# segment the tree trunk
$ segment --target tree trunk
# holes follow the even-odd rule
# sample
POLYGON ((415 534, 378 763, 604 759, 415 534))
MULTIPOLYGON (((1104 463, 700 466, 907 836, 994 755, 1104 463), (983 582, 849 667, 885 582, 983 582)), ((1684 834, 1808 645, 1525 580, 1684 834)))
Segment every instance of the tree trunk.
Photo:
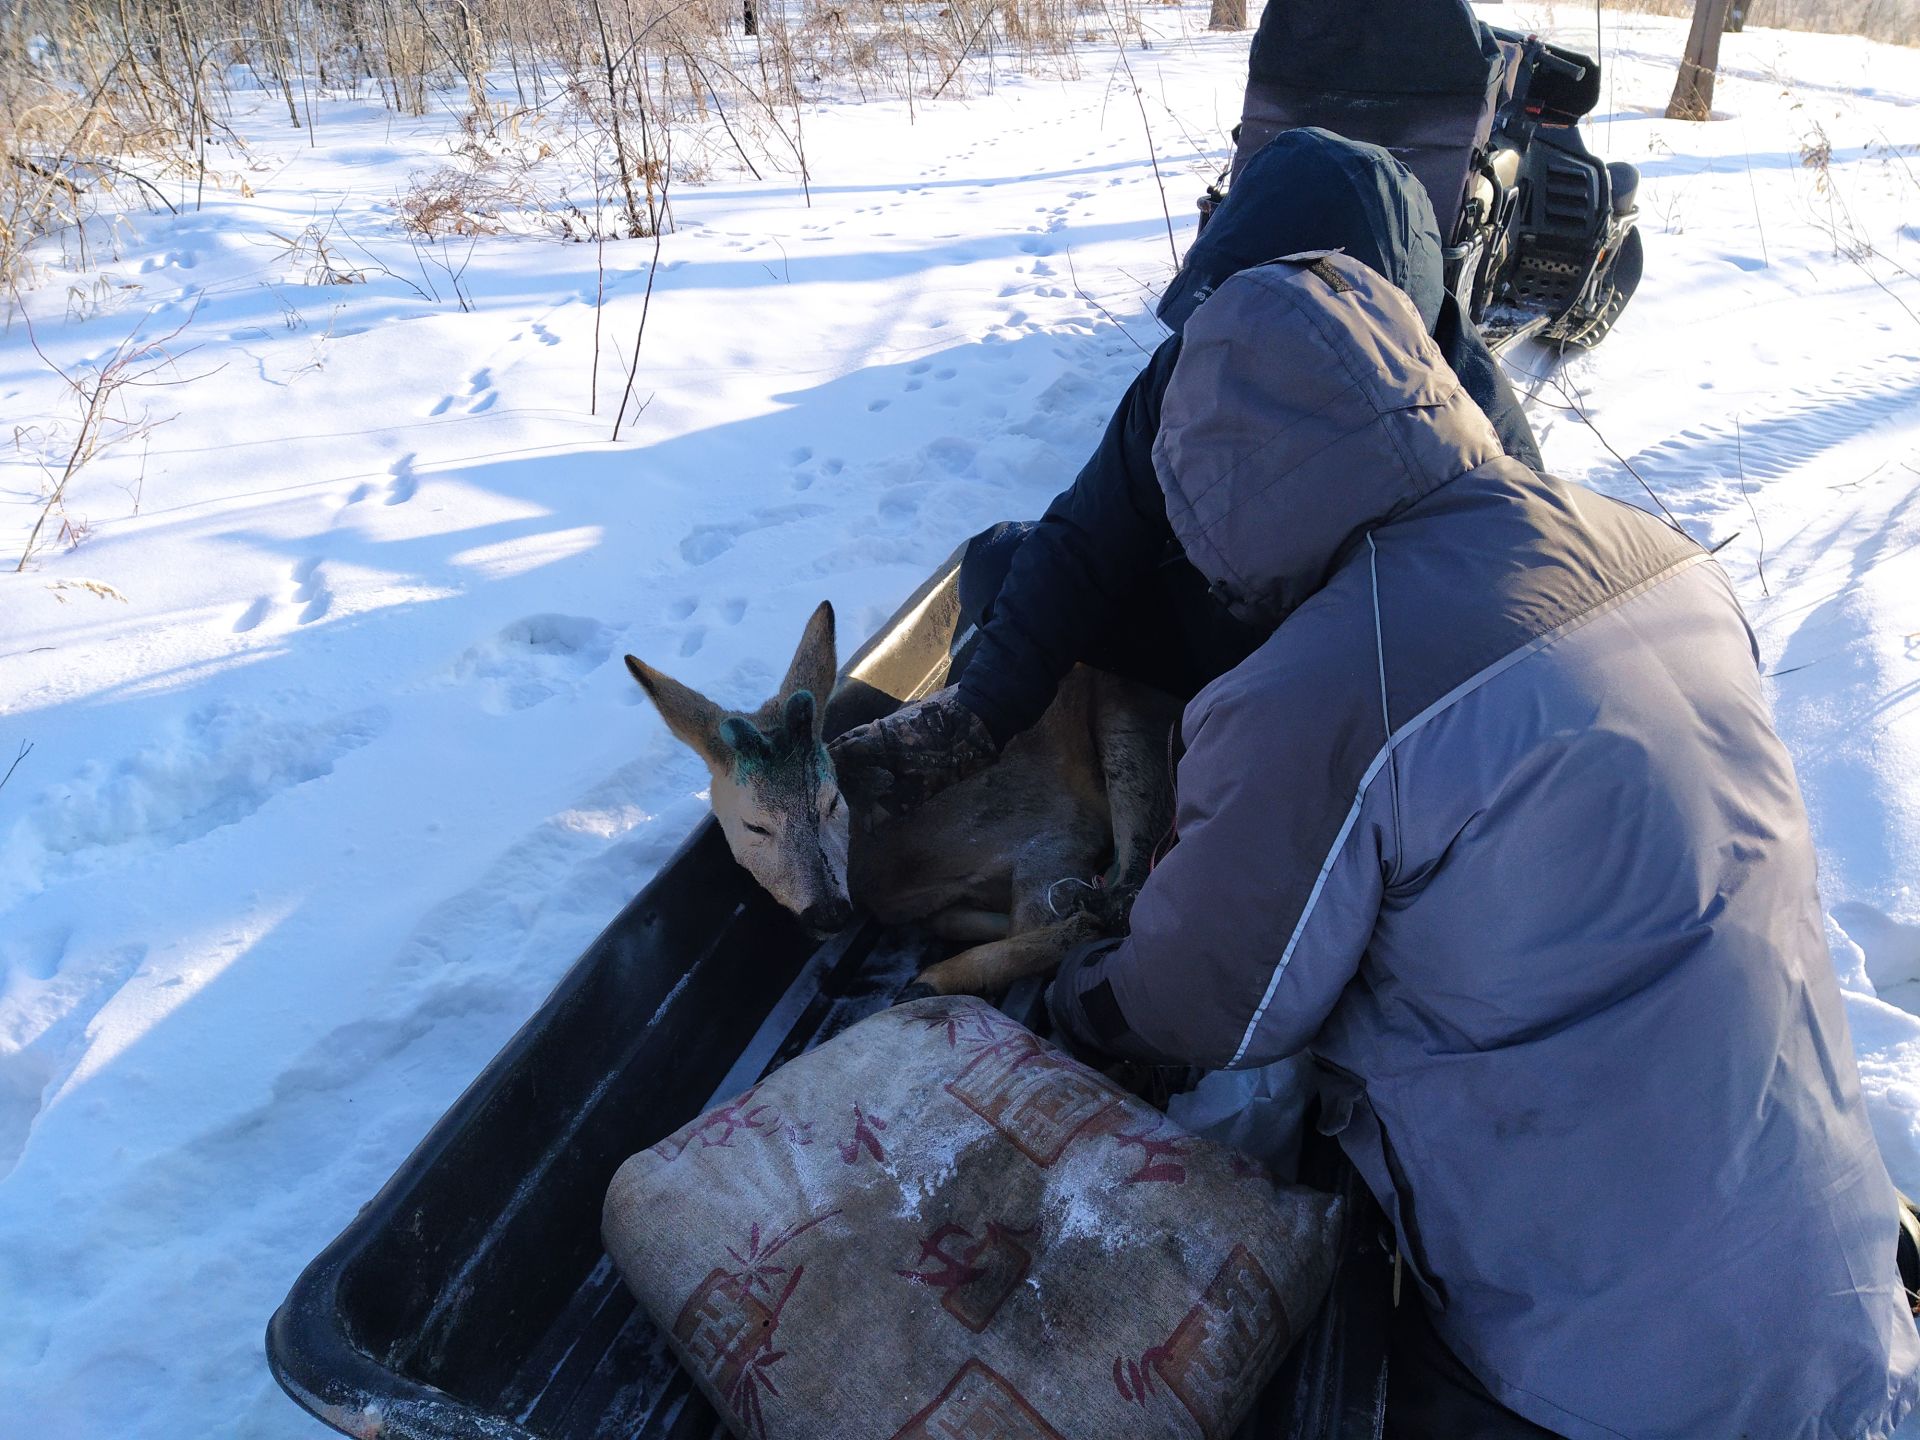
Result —
POLYGON ((1233 31, 1244 30, 1247 25, 1247 0, 1211 0, 1208 29, 1214 31, 1233 31))
POLYGON ((743 0, 743 31, 745 36, 750 37, 758 36, 758 18, 755 0, 743 0))
POLYGON ((492 133, 491 109, 486 90, 486 55, 478 20, 466 0, 455 0, 462 21, 463 63, 467 85, 471 116, 476 132, 492 133))
POLYGON ((1666 118, 1699 121, 1710 119, 1721 35, 1725 27, 1731 0, 1696 0, 1693 18, 1673 93, 1666 111, 1666 118))

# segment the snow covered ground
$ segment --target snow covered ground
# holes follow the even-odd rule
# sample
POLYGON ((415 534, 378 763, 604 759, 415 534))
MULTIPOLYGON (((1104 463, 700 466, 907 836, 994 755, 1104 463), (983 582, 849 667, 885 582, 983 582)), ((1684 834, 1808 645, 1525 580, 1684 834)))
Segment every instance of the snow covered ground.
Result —
MULTIPOLYGON (((618 363, 603 355, 597 416, 589 414, 596 250, 532 237, 481 240, 461 282, 418 271, 389 211, 409 172, 443 162, 455 124, 330 103, 312 148, 264 103, 235 121, 250 145, 198 211, 125 216, 108 264, 50 275, 25 297, 42 350, 66 367, 101 357, 151 308, 150 333, 184 325, 183 385, 147 394, 158 417, 141 479, 138 448, 83 474, 70 507, 91 532, 0 578, 0 771, 29 743, 0 803, 0 1429, 45 1438, 318 1435, 266 1375, 260 1329, 299 1269, 347 1220, 703 812, 698 764, 667 738, 618 660, 630 650, 738 704, 769 692, 812 605, 831 597, 851 645, 963 537, 996 518, 1034 514, 1072 475, 1158 332, 1150 303, 1174 264, 1146 132, 1150 128, 1179 241, 1239 106, 1247 37, 1210 35, 1193 4, 1158 11, 1161 41, 1131 55, 1147 125, 1108 48, 1087 47, 1078 79, 979 81, 966 101, 814 105, 805 116, 812 204, 790 175, 681 188, 654 289, 636 386, 645 413, 611 444, 618 363), (311 260, 276 240, 320 221, 395 271, 349 287, 308 284, 311 260)), ((1767 30, 1727 37, 1716 122, 1662 121, 1684 22, 1606 13, 1596 149, 1640 165, 1648 278, 1614 335, 1591 356, 1514 355, 1553 469, 1650 506, 1622 456, 1696 536, 1717 542, 1754 620, 1818 830, 1832 937, 1879 1136, 1897 1181, 1920 1192, 1920 711, 1920 51, 1767 30)), ((32 451, 56 448, 70 403, 17 326, 0 338, 0 414, 22 448, 0 455, 0 557, 9 573, 37 509, 32 451)), ((631 351, 652 242, 610 244, 606 333, 631 351)), ((1592 47, 1593 13, 1513 4, 1487 12, 1592 47)))

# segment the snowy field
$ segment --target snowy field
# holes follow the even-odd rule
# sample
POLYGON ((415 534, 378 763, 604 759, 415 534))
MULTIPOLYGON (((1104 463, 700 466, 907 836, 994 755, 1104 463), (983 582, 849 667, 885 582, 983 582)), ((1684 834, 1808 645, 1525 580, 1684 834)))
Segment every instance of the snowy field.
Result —
MULTIPOLYGON (((76 482, 70 507, 88 533, 13 572, 69 402, 17 323, 0 338, 0 417, 21 445, 0 454, 0 772, 29 743, 0 803, 0 1432, 48 1440, 321 1434, 269 1380, 259 1337, 277 1300, 703 813, 703 771, 664 732, 619 662, 629 650, 736 704, 770 692, 811 606, 830 597, 851 646, 962 538, 997 518, 1032 515, 1071 478, 1159 331, 1150 309, 1174 262, 1147 130, 1183 249, 1196 195, 1237 115, 1248 37, 1208 35, 1195 5, 1156 11, 1161 40, 1129 56, 1142 103, 1098 45, 1071 79, 977 78, 964 102, 816 104, 803 117, 813 179, 715 177, 676 193, 635 382, 645 412, 612 444, 609 419, 643 303, 651 241, 610 244, 598 415, 590 414, 596 247, 528 237, 480 240, 459 284, 424 285, 390 210, 409 173, 445 162, 457 126, 339 102, 321 107, 315 148, 263 99, 234 122, 249 145, 197 212, 126 215, 103 265, 48 272, 25 297, 41 350, 64 367, 100 359, 150 310, 194 379, 146 397, 171 422, 76 482), (395 271, 349 287, 308 284, 311 260, 278 241, 320 221, 395 271)), ((1920 318, 1920 51, 1776 31, 1727 36, 1715 122, 1662 121, 1684 22, 1607 13, 1595 149, 1641 166, 1647 280, 1613 336, 1589 357, 1511 356, 1553 470, 1650 507, 1624 459, 1697 538, 1717 543, 1753 619, 1818 830, 1832 943, 1878 1134, 1897 1182, 1920 1193, 1920 318)), ((1595 15, 1568 5, 1487 8, 1590 49, 1595 15)))

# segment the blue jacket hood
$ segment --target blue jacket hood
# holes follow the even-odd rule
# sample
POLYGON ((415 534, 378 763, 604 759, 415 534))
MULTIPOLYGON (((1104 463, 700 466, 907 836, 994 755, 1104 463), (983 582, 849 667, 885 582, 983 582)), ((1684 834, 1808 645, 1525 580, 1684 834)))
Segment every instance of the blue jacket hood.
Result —
POLYGON ((1428 334, 1436 328, 1445 294, 1444 263, 1437 221, 1426 191, 1399 160, 1381 147, 1349 140, 1324 129, 1304 127, 1279 134, 1246 163, 1228 196, 1192 247, 1156 310, 1161 320, 1178 333, 1201 303, 1235 273, 1307 249, 1339 249, 1406 292, 1428 334))

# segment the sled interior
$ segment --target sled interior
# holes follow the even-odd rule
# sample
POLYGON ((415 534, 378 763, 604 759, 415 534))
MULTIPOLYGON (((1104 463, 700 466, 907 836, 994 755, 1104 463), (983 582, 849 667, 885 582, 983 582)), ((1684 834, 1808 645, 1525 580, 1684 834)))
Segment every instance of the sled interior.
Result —
MULTIPOLYGON (((735 865, 710 819, 609 926, 380 1191, 303 1273, 267 1327, 267 1351, 274 1375, 295 1401, 344 1434, 408 1440, 711 1440, 727 1431, 627 1292, 599 1244, 600 1203, 617 1165, 771 1069, 879 1009, 936 953, 923 936, 864 925, 817 945, 735 865)), ((1350 1222, 1332 1293, 1239 1440, 1359 1440, 1379 1433, 1391 1251, 1377 1210, 1336 1148, 1315 1136, 1303 1160, 1303 1179, 1348 1196, 1350 1222)), ((943 683, 958 618, 956 553, 847 664, 827 714, 835 731, 882 713, 943 683)), ((1001 1005, 1029 1023, 1042 1021, 1039 981, 1024 982, 1001 1005)))

